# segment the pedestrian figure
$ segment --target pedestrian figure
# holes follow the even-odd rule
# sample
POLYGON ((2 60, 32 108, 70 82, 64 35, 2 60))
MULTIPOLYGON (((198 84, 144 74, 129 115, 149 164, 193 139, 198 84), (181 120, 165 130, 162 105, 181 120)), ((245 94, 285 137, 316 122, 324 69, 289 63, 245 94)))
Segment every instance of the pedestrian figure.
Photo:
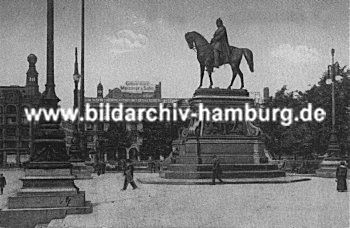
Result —
POLYGON ((134 181, 133 176, 134 171, 134 167, 131 162, 131 160, 127 159, 126 164, 126 166, 124 170, 124 174, 125 178, 124 181, 124 185, 122 189, 123 191, 127 189, 128 184, 130 183, 133 188, 134 191, 137 187, 134 181))
POLYGON ((342 161, 338 167, 336 171, 336 173, 337 191, 342 192, 348 191, 347 190, 347 185, 346 181, 347 175, 347 169, 346 165, 344 161, 342 161))
POLYGON ((106 170, 106 164, 103 160, 101 163, 101 174, 105 174, 106 170))
POLYGON ((155 161, 152 160, 151 165, 151 172, 154 173, 156 172, 156 166, 155 161))
POLYGON ((0 184, 1 196, 3 194, 3 190, 6 184, 6 178, 2 175, 4 174, 0 174, 0 184))
POLYGON ((213 170, 212 179, 212 184, 215 185, 215 179, 217 179, 221 182, 219 183, 223 183, 223 182, 221 178, 222 170, 221 171, 220 161, 215 154, 214 156, 213 154, 213 167, 212 172, 213 170))
POLYGON ((148 165, 150 169, 151 173, 155 173, 156 172, 155 168, 156 170, 155 163, 152 158, 153 157, 149 156, 148 163, 148 165))
POLYGON ((98 161, 95 167, 95 168, 97 171, 97 175, 100 176, 101 174, 101 166, 102 168, 101 163, 102 162, 98 161))

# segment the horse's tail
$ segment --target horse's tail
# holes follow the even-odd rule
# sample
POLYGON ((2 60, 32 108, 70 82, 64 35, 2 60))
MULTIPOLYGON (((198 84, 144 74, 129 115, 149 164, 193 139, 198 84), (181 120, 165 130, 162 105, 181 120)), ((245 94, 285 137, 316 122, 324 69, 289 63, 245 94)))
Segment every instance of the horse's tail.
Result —
POLYGON ((252 51, 246 48, 241 49, 243 50, 243 53, 246 60, 248 64, 249 68, 251 72, 254 72, 254 68, 253 55, 252 51))

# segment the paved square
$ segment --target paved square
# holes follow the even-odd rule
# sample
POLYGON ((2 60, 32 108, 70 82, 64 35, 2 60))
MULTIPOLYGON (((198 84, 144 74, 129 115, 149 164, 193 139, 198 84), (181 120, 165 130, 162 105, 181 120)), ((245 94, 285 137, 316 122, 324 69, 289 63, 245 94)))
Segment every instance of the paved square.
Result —
MULTIPOLYGON (((90 181, 77 181, 78 186, 87 191, 87 199, 92 201, 95 205, 93 214, 87 215, 73 215, 67 216, 63 223, 67 227, 326 227, 349 227, 349 193, 339 193, 335 190, 336 186, 335 179, 314 178, 310 181, 286 184, 258 184, 201 186, 171 185, 142 185, 138 183, 140 188, 132 191, 130 186, 126 192, 121 192, 123 178, 121 174, 107 174, 95 178, 90 181)), ((138 174, 134 175, 141 177, 153 174, 138 174)))
MULTIPOLYGON (((202 185, 150 185, 138 183, 139 189, 133 191, 130 185, 126 191, 122 192, 123 176, 119 173, 110 173, 95 177, 91 180, 80 180, 75 182, 81 189, 86 191, 87 199, 94 204, 93 213, 84 215, 70 215, 62 220, 52 221, 48 227, 95 227, 210 227, 318 227, 340 227, 349 227, 349 193, 339 193, 335 190, 336 184, 334 179, 328 179, 311 177, 311 181, 283 184, 266 184, 202 185)), ((135 173, 136 177, 145 177, 156 174, 135 173)), ((17 170, 15 177, 20 176, 17 170)), ((18 185, 18 181, 11 181, 14 183, 18 185)), ((4 206, 3 196, 1 202, 4 206)))

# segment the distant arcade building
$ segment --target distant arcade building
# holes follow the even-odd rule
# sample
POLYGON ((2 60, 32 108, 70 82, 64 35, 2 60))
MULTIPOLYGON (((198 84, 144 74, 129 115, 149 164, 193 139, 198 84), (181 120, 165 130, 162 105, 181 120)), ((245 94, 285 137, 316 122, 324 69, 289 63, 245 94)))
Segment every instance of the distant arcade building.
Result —
POLYGON ((32 124, 27 121, 24 110, 26 108, 38 107, 41 95, 38 84, 38 73, 35 65, 37 61, 37 57, 31 53, 27 59, 29 63, 29 68, 27 73, 25 86, 0 86, 0 165, 3 166, 19 166, 24 162, 28 161, 32 139, 32 124))
MULTIPOLYGON (((163 103, 164 107, 169 106, 178 101, 180 99, 166 98, 162 98, 161 91, 161 81, 157 84, 152 84, 147 81, 127 81, 125 84, 113 89, 109 89, 108 95, 103 96, 103 86, 101 82, 97 85, 97 97, 85 97, 85 104, 89 103, 91 108, 98 108, 101 103, 110 105, 110 111, 114 108, 118 108, 121 102, 123 105, 124 109, 132 107, 133 108, 158 108, 160 103, 163 103)), ((103 142, 103 135, 108 129, 111 123, 107 122, 101 122, 97 121, 93 123, 89 122, 85 122, 85 131, 87 139, 87 147, 91 157, 98 153, 100 158, 105 161, 118 160, 127 158, 136 159, 140 159, 140 155, 142 154, 141 147, 143 140, 141 133, 143 130, 143 124, 139 122, 123 122, 123 126, 133 135, 132 145, 124 151, 126 152, 120 151, 120 148, 109 148, 109 150, 103 150, 102 146, 103 142)))

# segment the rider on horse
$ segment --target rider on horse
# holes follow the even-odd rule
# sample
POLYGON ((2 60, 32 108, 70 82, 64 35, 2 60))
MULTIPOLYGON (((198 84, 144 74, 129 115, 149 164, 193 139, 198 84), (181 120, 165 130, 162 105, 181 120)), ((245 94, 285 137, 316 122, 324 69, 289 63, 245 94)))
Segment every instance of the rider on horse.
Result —
POLYGON ((214 49, 214 67, 219 68, 221 61, 221 63, 225 63, 229 61, 229 56, 230 54, 228 41, 227 34, 225 26, 223 26, 223 22, 219 17, 216 21, 216 24, 218 28, 215 32, 215 33, 211 41, 211 43, 214 49), (220 59, 220 55, 221 53, 221 57, 220 59))

